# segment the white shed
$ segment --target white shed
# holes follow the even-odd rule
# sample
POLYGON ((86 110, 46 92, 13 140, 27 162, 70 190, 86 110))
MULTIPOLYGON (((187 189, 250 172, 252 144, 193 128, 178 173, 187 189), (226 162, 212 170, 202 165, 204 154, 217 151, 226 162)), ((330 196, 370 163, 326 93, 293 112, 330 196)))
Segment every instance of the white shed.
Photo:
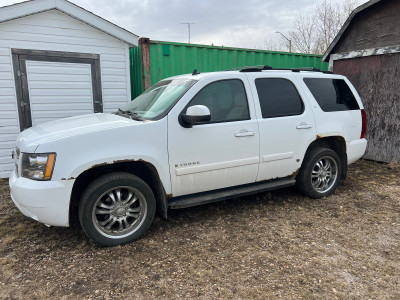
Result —
POLYGON ((112 112, 130 100, 130 81, 129 48, 137 45, 139 37, 66 0, 32 0, 25 2, 0 8, 0 177, 8 177, 13 168, 11 153, 15 146, 15 141, 20 131, 37 124, 61 118, 96 112, 112 112))

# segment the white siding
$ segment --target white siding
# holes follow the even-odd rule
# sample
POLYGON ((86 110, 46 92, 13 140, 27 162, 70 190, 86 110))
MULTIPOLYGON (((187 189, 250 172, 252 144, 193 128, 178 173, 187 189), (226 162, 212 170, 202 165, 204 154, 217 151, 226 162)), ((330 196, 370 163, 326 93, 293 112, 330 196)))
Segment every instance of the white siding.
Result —
POLYGON ((11 157, 11 153, 14 146, 16 138, 19 133, 19 125, 15 93, 11 59, 9 49, 4 47, 0 47, 0 177, 8 177, 13 167, 13 163, 11 157))
MULTIPOLYGON (((10 156, 19 132, 19 126, 16 95, 12 62, 11 49, 27 49, 99 54, 100 60, 102 85, 103 107, 104 112, 112 112, 130 100, 129 49, 128 45, 90 26, 56 10, 53 10, 17 19, 0 24, 0 177, 8 177, 13 167, 13 163, 10 156)), ((76 98, 78 92, 71 92, 67 95, 58 95, 56 100, 64 102, 62 108, 68 108, 64 105, 74 104, 76 109, 87 109, 87 103, 83 100, 86 104, 76 98)), ((42 95, 39 89, 33 91, 35 106, 43 108, 47 104, 51 105, 53 98, 52 94, 42 95)), ((64 73, 55 74, 53 80, 63 79, 68 82, 69 72, 66 68, 64 73)), ((46 74, 36 74, 36 80, 45 80, 46 74)), ((46 114, 51 118, 55 116, 60 117, 65 115, 50 112, 46 114)), ((62 87, 50 82, 48 87, 53 84, 55 93, 62 87)), ((49 107, 48 111, 53 110, 49 107)))

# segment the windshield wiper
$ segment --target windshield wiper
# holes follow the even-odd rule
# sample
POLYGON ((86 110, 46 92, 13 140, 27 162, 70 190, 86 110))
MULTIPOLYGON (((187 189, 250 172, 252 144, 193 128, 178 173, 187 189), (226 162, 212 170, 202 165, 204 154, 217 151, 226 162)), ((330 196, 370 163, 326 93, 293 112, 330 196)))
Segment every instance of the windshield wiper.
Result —
POLYGON ((119 107, 118 110, 115 114, 117 115, 130 117, 129 118, 131 119, 141 121, 144 119, 140 117, 137 113, 131 111, 127 111, 121 110, 119 107))

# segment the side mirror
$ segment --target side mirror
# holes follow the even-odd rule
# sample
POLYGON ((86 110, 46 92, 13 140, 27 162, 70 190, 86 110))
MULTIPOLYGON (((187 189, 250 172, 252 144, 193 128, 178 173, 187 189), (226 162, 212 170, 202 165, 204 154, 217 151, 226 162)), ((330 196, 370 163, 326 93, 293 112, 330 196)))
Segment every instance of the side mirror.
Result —
POLYGON ((182 120, 186 123, 192 125, 201 124, 206 123, 211 120, 211 116, 210 111, 207 106, 201 105, 194 105, 187 108, 186 114, 181 114, 182 120))

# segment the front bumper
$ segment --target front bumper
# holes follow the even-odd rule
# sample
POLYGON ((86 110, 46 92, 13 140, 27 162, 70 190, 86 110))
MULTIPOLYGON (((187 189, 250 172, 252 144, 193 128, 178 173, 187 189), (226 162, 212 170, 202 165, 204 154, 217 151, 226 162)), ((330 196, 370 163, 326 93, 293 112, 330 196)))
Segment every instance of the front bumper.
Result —
POLYGON ((24 215, 47 225, 58 226, 69 226, 69 207, 72 188, 75 180, 51 181, 37 181, 18 176, 14 170, 9 179, 10 192, 12 200, 17 207, 24 215))

